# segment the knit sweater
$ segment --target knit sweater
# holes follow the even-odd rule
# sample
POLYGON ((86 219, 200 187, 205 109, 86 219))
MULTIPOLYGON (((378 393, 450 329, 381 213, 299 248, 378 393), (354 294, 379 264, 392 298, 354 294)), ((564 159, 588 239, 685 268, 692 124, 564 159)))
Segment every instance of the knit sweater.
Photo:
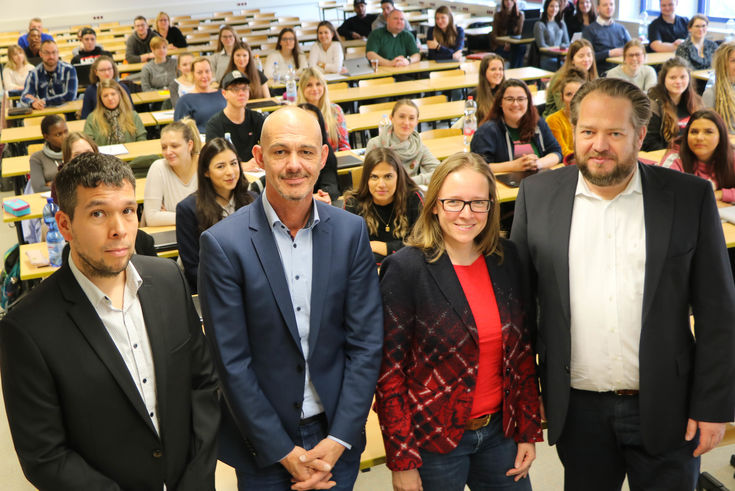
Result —
POLYGON ((623 69, 623 65, 618 65, 607 72, 606 77, 609 78, 618 78, 632 83, 644 91, 647 91, 657 84, 657 78, 655 69, 649 65, 643 65, 635 76, 631 77, 627 75, 623 69))
POLYGON ((545 119, 550 129, 560 146, 562 153, 565 157, 574 152, 573 129, 570 121, 564 111, 565 110, 559 110, 550 115, 545 119))
POLYGON ((592 43, 598 70, 601 73, 605 72, 614 67, 614 65, 605 61, 609 56, 609 51, 616 48, 621 48, 631 39, 629 34, 625 27, 620 24, 614 22, 609 25, 602 25, 598 22, 592 22, 582 30, 582 36, 592 43))
POLYGON ((150 61, 143 66, 141 73, 141 84, 143 91, 149 91, 159 89, 167 89, 172 82, 176 78, 177 60, 169 56, 163 63, 158 63, 154 60, 150 61))

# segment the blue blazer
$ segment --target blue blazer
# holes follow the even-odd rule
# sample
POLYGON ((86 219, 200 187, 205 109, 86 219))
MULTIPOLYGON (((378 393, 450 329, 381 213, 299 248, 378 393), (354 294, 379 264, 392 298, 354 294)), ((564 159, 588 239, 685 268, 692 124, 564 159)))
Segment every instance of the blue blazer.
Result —
MULTIPOLYGON (((304 358, 286 279, 272 230, 260 198, 201 233, 200 244, 199 290, 206 333, 214 350, 226 403, 220 433, 220 459, 237 469, 253 458, 260 467, 276 463, 292 450, 297 439, 305 381, 304 358)), ((308 364, 312 380, 325 410, 329 434, 351 445, 359 451, 364 443, 364 426, 374 393, 380 365, 383 336, 382 306, 377 273, 363 218, 317 201, 320 222, 313 229, 313 262, 308 364)))

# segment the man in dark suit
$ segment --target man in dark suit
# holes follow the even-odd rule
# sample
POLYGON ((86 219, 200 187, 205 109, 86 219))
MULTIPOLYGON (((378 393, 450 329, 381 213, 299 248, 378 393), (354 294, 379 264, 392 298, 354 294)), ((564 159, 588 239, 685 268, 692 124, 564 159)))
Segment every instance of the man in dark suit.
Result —
POLYGON ((517 244, 535 285, 539 309, 536 347, 550 442, 555 445, 565 469, 565 490, 619 490, 627 473, 631 489, 693 490, 698 474, 700 456, 718 444, 735 411, 735 291, 711 184, 694 176, 636 162, 650 115, 650 102, 643 92, 627 82, 614 79, 601 79, 584 85, 572 101, 571 111, 575 134, 576 165, 523 180, 517 201, 511 239, 517 244), (690 312, 694 315, 696 340, 690 327, 690 312))
POLYGON ((133 255, 137 227, 135 179, 128 165, 114 157, 88 153, 77 157, 61 169, 55 180, 60 210, 56 216, 60 231, 71 246, 67 262, 19 303, 0 323, 0 362, 4 399, 13 441, 23 470, 30 483, 42 490, 213 490, 219 408, 216 378, 208 347, 182 274, 172 261, 133 255))
POLYGON ((256 201, 205 231, 200 238, 199 286, 205 329, 214 347, 227 406, 220 433, 220 459, 237 469, 239 490, 272 490, 295 489, 321 489, 336 483, 335 489, 351 490, 358 472, 360 456, 365 444, 364 426, 377 381, 382 345, 382 309, 377 275, 366 228, 361 218, 312 199, 312 190, 329 153, 314 115, 294 106, 276 111, 265 120, 260 143, 253 148, 254 159, 266 172, 266 189, 256 201))

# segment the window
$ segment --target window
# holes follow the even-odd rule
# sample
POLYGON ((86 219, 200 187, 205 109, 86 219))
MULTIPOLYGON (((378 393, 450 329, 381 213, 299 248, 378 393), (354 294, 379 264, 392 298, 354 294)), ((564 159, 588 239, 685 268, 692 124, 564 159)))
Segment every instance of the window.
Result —
MULTIPOLYGON (((710 22, 725 22, 731 18, 735 18, 735 2, 723 0, 679 0, 676 11, 680 15, 688 17, 698 12, 703 13, 708 16, 710 22)), ((660 13, 659 0, 641 0, 638 7, 641 12, 645 9, 648 13, 649 19, 657 17, 660 13)), ((635 12, 632 17, 639 17, 638 12, 635 12)))

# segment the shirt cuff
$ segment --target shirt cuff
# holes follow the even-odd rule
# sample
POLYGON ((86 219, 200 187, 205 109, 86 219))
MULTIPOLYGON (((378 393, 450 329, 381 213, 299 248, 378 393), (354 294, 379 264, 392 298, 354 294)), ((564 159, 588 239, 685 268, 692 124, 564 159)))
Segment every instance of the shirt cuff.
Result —
POLYGON ((329 435, 326 437, 344 446, 347 450, 351 450, 352 446, 349 444, 331 435, 329 435))

